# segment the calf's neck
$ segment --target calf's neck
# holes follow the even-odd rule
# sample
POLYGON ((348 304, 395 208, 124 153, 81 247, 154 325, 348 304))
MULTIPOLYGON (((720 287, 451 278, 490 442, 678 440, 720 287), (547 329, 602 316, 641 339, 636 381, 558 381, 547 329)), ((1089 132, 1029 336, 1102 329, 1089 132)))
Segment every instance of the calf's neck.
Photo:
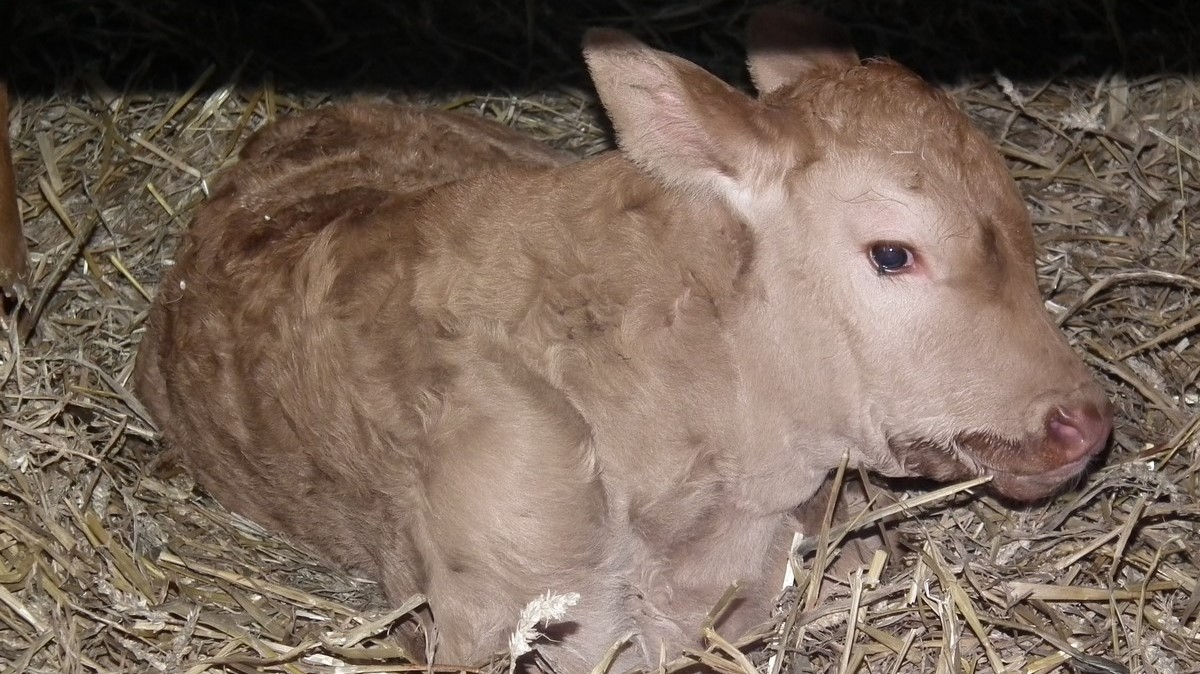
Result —
POLYGON ((439 661, 471 662, 501 649, 523 605, 548 590, 579 592, 581 599, 540 652, 562 672, 586 672, 620 635, 635 634, 617 668, 652 662, 697 640, 705 614, 733 581, 743 594, 716 626, 730 635, 767 619, 794 530, 816 524, 798 515, 843 460, 881 474, 951 479, 990 474, 995 491, 1016 500, 1041 499, 1077 479, 1108 438, 1112 410, 1101 388, 1045 313, 1036 283, 1030 219, 1001 159, 948 96, 888 59, 860 62, 838 27, 798 10, 768 7, 751 19, 748 52, 757 98, 743 94, 695 65, 611 30, 590 31, 583 52, 620 149, 578 162, 497 124, 443 111, 369 104, 338 104, 288 119, 261 131, 213 185, 157 295, 138 357, 135 389, 164 435, 205 487, 223 504, 379 581, 396 602, 424 592, 440 629, 439 661))

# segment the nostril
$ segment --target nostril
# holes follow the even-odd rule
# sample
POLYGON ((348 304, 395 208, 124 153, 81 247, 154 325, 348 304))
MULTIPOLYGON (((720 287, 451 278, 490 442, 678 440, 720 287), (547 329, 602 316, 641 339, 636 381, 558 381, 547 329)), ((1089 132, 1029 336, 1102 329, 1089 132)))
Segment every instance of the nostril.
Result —
POLYGON ((1046 421, 1046 432, 1048 441, 1055 447, 1059 456, 1063 462, 1071 462, 1098 452, 1102 449, 1111 428, 1111 414, 1103 413, 1091 404, 1076 408, 1058 407, 1049 414, 1046 421))
POLYGON ((1072 422, 1071 417, 1065 414, 1060 410, 1056 410, 1047 421, 1047 434, 1053 441, 1065 448, 1084 445, 1084 439, 1082 430, 1072 422))

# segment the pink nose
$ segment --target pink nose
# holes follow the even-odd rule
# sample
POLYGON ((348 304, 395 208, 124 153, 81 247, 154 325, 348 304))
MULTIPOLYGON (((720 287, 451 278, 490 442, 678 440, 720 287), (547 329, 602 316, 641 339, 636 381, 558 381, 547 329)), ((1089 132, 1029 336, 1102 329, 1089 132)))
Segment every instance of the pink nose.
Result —
POLYGON ((1105 402, 1104 410, 1100 410, 1090 403, 1080 407, 1058 407, 1049 414, 1046 421, 1047 446, 1052 450, 1054 456, 1063 463, 1069 463, 1099 453, 1106 444, 1112 425, 1112 417, 1111 404, 1105 402))

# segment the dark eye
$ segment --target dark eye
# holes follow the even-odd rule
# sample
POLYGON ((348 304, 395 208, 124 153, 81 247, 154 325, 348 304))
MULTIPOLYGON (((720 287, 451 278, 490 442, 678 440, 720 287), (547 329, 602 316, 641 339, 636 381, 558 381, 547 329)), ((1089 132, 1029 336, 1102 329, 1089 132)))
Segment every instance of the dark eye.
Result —
POLYGON ((877 243, 870 248, 870 256, 873 264, 880 274, 891 274, 900 272, 912 266, 915 260, 913 253, 907 248, 897 243, 877 243))

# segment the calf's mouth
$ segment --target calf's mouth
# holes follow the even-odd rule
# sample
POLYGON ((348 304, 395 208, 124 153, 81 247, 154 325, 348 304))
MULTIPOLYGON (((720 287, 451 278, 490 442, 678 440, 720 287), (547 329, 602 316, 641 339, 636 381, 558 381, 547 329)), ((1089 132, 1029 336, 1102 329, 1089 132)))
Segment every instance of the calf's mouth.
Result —
POLYGON ((1003 497, 1019 501, 1033 501, 1050 496, 1080 479, 1092 461, 1106 446, 1112 422, 1111 407, 1086 409, 1077 415, 1085 421, 1071 419, 1072 412, 1062 412, 1057 408, 1049 413, 1043 433, 1014 438, 985 431, 961 431, 947 442, 925 437, 912 439, 890 438, 888 446, 909 473, 941 481, 952 481, 991 475, 990 488, 1003 497), (1077 433, 1072 423, 1077 423, 1083 431, 1077 433))

